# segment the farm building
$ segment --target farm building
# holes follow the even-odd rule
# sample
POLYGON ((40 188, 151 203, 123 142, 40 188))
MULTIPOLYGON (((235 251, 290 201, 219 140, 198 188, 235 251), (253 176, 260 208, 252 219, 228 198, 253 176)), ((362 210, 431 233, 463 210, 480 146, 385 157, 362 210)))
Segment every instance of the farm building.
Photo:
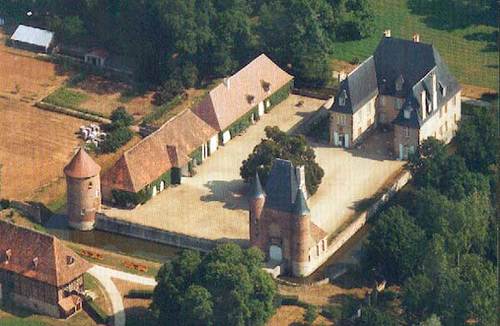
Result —
POLYGON ((193 111, 197 115, 219 133, 219 142, 224 144, 247 127, 275 105, 288 97, 293 81, 293 77, 284 71, 268 58, 265 54, 261 54, 235 74, 224 79, 224 81, 211 91, 193 111))
POLYGON ((31 51, 48 53, 52 47, 54 39, 54 33, 49 31, 33 27, 23 25, 19 25, 10 39, 11 45, 18 48, 31 51))
POLYGON ((105 201, 120 205, 135 205, 145 201, 162 191, 170 184, 180 184, 182 176, 189 175, 193 166, 200 163, 215 150, 213 146, 213 139, 217 137, 217 132, 197 116, 191 110, 187 110, 168 121, 159 129, 125 152, 111 168, 105 172, 102 178, 102 194, 105 201))
POLYGON ((81 310, 84 287, 83 274, 92 266, 71 250, 65 247, 62 242, 53 236, 18 226, 4 221, 0 221, 0 301, 8 300, 34 311, 57 318, 66 318, 81 310))
POLYGON ((109 54, 106 50, 100 49, 94 49, 85 54, 84 58, 84 62, 98 67, 104 67, 109 56, 109 54))

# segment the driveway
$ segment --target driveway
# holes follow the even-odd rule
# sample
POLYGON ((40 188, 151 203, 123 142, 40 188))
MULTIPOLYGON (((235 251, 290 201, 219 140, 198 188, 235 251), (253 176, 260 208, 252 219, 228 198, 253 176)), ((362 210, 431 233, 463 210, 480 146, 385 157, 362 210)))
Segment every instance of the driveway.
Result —
POLYGON ((188 235, 212 240, 221 239, 229 239, 244 243, 248 242, 248 221, 247 202, 244 195, 246 188, 240 177, 239 172, 242 161, 247 158, 253 149, 265 136, 264 130, 266 126, 278 126, 283 130, 287 131, 299 123, 302 119, 318 109, 325 101, 292 95, 267 114, 256 124, 247 129, 243 135, 239 136, 220 148, 201 165, 197 169, 197 174, 190 178, 183 178, 181 185, 170 187, 143 205, 132 210, 104 209, 104 213, 109 216, 188 235), (295 105, 300 101, 305 102, 299 108, 295 105))
POLYGON ((340 148, 336 148, 320 144, 313 144, 318 164, 324 169, 325 175, 317 192, 310 199, 309 204, 313 221, 319 226, 329 233, 334 231, 356 213, 356 207, 382 189, 390 179, 401 171, 404 163, 391 158, 390 148, 392 147, 392 133, 377 131, 365 140, 359 149, 347 150, 340 148))

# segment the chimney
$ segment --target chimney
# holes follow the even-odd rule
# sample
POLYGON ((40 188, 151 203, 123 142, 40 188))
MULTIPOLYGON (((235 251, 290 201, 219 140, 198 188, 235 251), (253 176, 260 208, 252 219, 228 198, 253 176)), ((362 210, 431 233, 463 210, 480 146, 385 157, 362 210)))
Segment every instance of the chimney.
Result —
POLYGON ((388 29, 384 31, 384 37, 388 37, 387 38, 391 37, 391 31, 392 30, 388 29))
POLYGON ((35 259, 34 257, 32 261, 33 265, 33 269, 36 270, 39 262, 39 258, 37 257, 35 257, 35 259))
POLYGON ((435 72, 433 72, 432 75, 432 104, 433 110, 437 110, 437 77, 435 72))
POLYGON ((418 43, 420 42, 420 35, 418 33, 414 33, 416 34, 413 34, 413 42, 418 43))
POLYGON ((223 79, 223 83, 226 87, 228 90, 230 87, 230 77, 227 77, 223 79))
POLYGON ((422 90, 421 95, 421 100, 422 116, 422 120, 425 120, 426 118, 426 109, 427 111, 426 104, 426 91, 424 90, 422 90))
POLYGON ((10 260, 12 255, 12 251, 11 249, 7 249, 5 252, 5 256, 6 256, 5 260, 5 264, 8 264, 10 260))
POLYGON ((304 195, 305 199, 309 198, 308 197, 305 180, 305 167, 304 165, 300 165, 302 166, 295 167, 295 171, 297 179, 297 182, 299 186, 299 189, 301 189, 304 195))

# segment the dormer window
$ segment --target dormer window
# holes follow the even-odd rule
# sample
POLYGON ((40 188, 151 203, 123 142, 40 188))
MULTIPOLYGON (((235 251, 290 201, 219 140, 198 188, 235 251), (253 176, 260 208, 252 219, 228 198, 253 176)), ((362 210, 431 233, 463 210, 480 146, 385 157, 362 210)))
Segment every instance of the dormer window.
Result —
POLYGON ((410 119, 411 113, 412 112, 408 109, 405 109, 403 112, 405 120, 406 119, 410 119))
POLYGON ((270 92, 271 88, 271 83, 267 82, 263 80, 262 79, 261 84, 265 92, 268 92, 266 93, 270 92))
POLYGON ((33 269, 36 270, 38 266, 39 262, 39 258, 38 257, 34 257, 36 258, 33 258, 32 262, 33 266, 33 269))
POLYGON ((247 94, 249 95, 246 95, 247 102, 250 104, 252 104, 254 102, 255 98, 253 95, 247 94))
POLYGON ((68 266, 70 266, 74 264, 75 262, 75 258, 71 256, 66 256, 66 262, 68 266))
POLYGON ((396 91, 401 92, 403 88, 404 80, 403 76, 400 74, 396 80, 395 85, 396 91))
POLYGON ((345 106, 346 104, 347 95, 346 90, 345 91, 344 89, 339 97, 339 105, 341 106, 345 106))
POLYGON ((444 87, 444 86, 441 82, 437 83, 439 84, 439 90, 441 94, 442 97, 445 97, 446 95, 446 87, 444 87))
POLYGON ((8 264, 12 256, 12 251, 11 249, 7 249, 5 252, 5 263, 8 264))

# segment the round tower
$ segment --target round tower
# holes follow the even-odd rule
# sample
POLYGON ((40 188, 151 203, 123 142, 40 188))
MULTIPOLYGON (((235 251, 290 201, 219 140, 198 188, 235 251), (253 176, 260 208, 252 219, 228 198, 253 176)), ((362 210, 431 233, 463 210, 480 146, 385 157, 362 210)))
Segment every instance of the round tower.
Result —
POLYGON ((257 172, 256 172, 250 193, 248 198, 249 200, 249 222, 250 242, 251 246, 255 246, 260 247, 260 243, 259 239, 260 233, 260 220, 263 210, 266 198, 266 195, 263 189, 257 172))
POLYGON ((71 160, 68 165, 63 169, 66 176, 67 190, 67 212, 69 224, 72 228, 84 231, 91 230, 94 228, 96 212, 100 211, 101 203, 100 166, 88 155, 84 149, 80 148, 71 160))
POLYGON ((309 251, 311 235, 311 221, 310 212, 304 195, 302 190, 298 189, 292 213, 294 221, 293 226, 293 237, 294 249, 292 255, 292 271, 293 275, 298 276, 306 275, 309 263, 309 251))

